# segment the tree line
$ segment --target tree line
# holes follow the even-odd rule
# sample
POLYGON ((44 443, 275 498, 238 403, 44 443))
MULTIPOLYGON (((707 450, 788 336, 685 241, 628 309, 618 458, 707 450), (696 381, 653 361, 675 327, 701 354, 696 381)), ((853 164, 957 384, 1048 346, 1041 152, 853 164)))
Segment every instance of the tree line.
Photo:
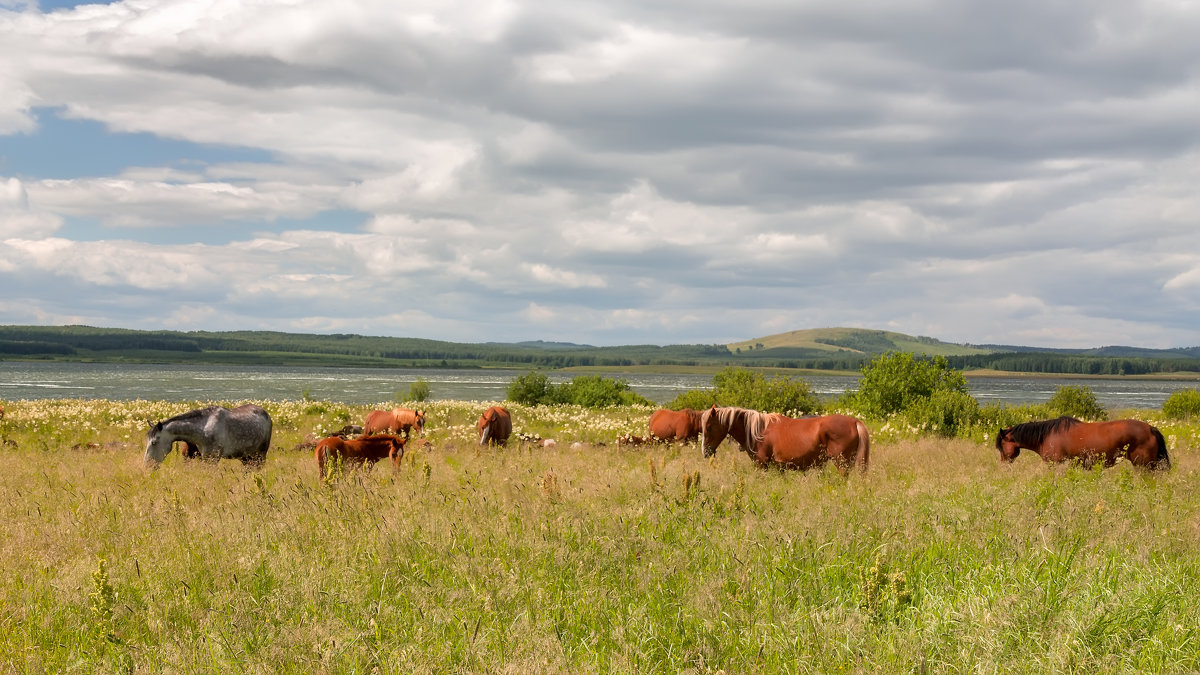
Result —
MULTIPOLYGON (((720 344, 595 346, 554 343, 458 343, 416 338, 375 337, 350 334, 317 335, 266 331, 145 331, 74 326, 0 326, 0 357, 27 358, 111 360, 154 362, 258 363, 303 362, 317 365, 326 356, 329 365, 480 367, 485 366, 550 369, 571 367, 688 366, 720 367, 733 366, 841 371, 856 371, 876 356, 846 349, 831 352, 796 346, 732 351, 720 344), (290 360, 280 355, 297 355, 290 360)), ((960 370, 988 369, 1006 372, 1101 375, 1129 375, 1200 371, 1200 360, 1175 351, 1160 356, 1088 355, 1078 353, 1022 350, 985 354, 948 357, 951 366, 960 370)), ((885 347, 877 335, 867 335, 859 341, 847 340, 856 347, 885 347)))

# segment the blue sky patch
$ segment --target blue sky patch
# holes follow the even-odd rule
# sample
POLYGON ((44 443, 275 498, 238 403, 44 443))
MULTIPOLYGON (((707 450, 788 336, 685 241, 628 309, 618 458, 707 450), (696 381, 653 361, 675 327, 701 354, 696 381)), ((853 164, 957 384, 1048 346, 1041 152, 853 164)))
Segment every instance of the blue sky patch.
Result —
POLYGON ((0 136, 0 176, 14 176, 25 180, 48 179, 67 179, 118 175, 127 167, 146 166, 165 166, 195 170, 197 166, 233 162, 271 163, 275 160, 271 153, 251 148, 194 143, 164 138, 148 133, 124 133, 110 131, 104 124, 92 120, 63 118, 57 108, 38 108, 34 112, 39 125, 34 133, 0 136))

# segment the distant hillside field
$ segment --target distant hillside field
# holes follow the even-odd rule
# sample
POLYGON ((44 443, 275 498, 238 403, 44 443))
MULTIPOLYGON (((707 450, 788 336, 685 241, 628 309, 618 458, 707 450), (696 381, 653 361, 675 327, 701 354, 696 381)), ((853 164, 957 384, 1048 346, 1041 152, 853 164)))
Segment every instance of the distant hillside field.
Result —
POLYGON ((916 337, 894 332, 853 328, 835 327, 791 331, 734 343, 727 345, 732 352, 780 349, 802 349, 831 354, 847 351, 867 355, 876 355, 890 351, 907 352, 932 356, 960 356, 992 353, 997 350, 944 342, 930 337, 916 337))

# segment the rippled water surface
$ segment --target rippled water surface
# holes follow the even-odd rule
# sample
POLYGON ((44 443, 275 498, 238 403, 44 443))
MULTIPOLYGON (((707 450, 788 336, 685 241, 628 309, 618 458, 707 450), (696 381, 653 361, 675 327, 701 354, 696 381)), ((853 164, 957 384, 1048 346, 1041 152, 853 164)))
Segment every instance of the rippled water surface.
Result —
MULTIPOLYGON (((418 376, 430 383, 432 399, 467 400, 504 400, 507 385, 524 370, 320 368, 112 364, 0 361, 0 399, 74 398, 227 401, 243 399, 289 400, 305 397, 356 404, 382 403, 403 397, 418 376)), ((1028 403, 1046 401, 1061 384, 1089 386, 1103 405, 1114 408, 1159 408, 1171 391, 1199 386, 1196 381, 1060 378, 988 377, 969 379, 971 393, 982 402, 1028 403)), ((656 403, 665 403, 683 391, 712 387, 711 375, 687 374, 612 373, 605 376, 626 379, 634 390, 656 403)), ((825 399, 857 387, 858 376, 848 375, 813 375, 803 378, 825 399)), ((569 373, 548 373, 553 382, 565 382, 575 376, 569 373)))

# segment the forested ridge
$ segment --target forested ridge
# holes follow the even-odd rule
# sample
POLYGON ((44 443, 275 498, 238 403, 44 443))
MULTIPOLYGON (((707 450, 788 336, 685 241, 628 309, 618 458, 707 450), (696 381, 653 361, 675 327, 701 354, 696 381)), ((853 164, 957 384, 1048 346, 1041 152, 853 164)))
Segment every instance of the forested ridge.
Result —
MULTIPOLYGON (((839 350, 792 347, 755 348, 731 350, 723 344, 598 346, 536 341, 516 343, 459 343, 425 339, 341 334, 313 334, 266 331, 150 331, 82 326, 0 326, 0 359, 49 359, 78 361, 389 367, 488 367, 537 368, 659 366, 694 366, 718 368, 733 366, 856 371, 876 354, 904 350, 877 331, 863 331, 860 337, 841 340, 839 350)), ((1127 375, 1200 371, 1200 347, 1160 350, 1131 347, 1104 347, 1088 350, 1054 350, 1014 346, 988 346, 995 352, 948 357, 954 368, 1036 373, 1127 375)))

